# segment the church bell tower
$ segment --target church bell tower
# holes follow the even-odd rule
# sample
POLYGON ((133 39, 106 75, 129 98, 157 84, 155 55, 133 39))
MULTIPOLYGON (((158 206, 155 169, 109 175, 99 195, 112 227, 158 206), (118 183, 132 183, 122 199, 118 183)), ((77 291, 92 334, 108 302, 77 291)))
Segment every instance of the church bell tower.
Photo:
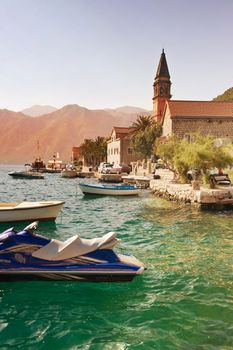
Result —
POLYGON ((162 116, 166 101, 170 99, 172 95, 171 94, 170 92, 171 88, 171 84, 169 72, 166 60, 166 57, 163 48, 162 52, 154 81, 153 88, 154 88, 153 107, 153 115, 158 123, 160 123, 162 119, 162 116))

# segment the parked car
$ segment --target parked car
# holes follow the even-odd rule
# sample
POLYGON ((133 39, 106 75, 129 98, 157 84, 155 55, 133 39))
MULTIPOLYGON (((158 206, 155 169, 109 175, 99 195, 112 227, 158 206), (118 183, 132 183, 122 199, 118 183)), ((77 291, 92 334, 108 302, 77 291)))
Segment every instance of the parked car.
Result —
POLYGON ((210 187, 213 188, 224 188, 231 187, 232 185, 231 181, 228 174, 226 173, 220 173, 216 174, 210 174, 209 179, 210 183, 210 187))
POLYGON ((102 173, 106 174, 110 172, 113 166, 113 165, 108 163, 104 165, 101 172, 102 173))
POLYGON ((101 162, 98 168, 98 172, 102 173, 104 168, 106 167, 113 166, 109 163, 105 162, 101 162))
POLYGON ((114 174, 118 174, 125 173, 129 174, 130 173, 132 169, 131 166, 124 164, 117 166, 112 166, 111 168, 107 168, 105 169, 105 173, 114 174))

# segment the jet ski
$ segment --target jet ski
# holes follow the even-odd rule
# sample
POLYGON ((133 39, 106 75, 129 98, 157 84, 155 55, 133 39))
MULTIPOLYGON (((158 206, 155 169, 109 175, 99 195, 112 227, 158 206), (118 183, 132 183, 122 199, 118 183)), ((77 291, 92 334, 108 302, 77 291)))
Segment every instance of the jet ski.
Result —
POLYGON ((116 252, 113 249, 119 241, 116 237, 116 232, 110 232, 99 238, 89 239, 81 238, 78 234, 72 237, 63 242, 55 239, 50 239, 35 233, 39 222, 33 222, 18 233, 13 227, 0 234, 0 281, 31 280, 71 280, 101 282, 126 281, 130 281, 137 275, 142 274, 145 268, 141 262, 132 256, 116 252))

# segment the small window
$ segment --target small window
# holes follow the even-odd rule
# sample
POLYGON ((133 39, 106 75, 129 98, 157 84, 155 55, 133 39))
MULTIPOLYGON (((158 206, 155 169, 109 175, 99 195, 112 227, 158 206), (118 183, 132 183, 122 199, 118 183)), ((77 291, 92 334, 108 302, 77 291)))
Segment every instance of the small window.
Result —
POLYGON ((133 149, 134 148, 130 147, 128 149, 128 153, 127 151, 128 155, 132 155, 133 153, 133 149))

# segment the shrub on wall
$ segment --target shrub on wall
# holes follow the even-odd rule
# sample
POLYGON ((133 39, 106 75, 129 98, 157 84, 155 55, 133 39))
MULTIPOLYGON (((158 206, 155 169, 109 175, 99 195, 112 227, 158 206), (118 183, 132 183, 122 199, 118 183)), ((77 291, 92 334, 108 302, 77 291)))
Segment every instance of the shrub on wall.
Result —
POLYGON ((207 178, 211 170, 215 168, 222 169, 233 165, 233 158, 226 146, 217 147, 214 138, 210 136, 203 136, 199 134, 194 134, 188 139, 180 139, 173 137, 168 138, 165 140, 159 140, 156 145, 156 152, 163 160, 167 167, 178 175, 181 182, 187 182, 187 172, 191 169, 195 169, 204 176, 207 178))

